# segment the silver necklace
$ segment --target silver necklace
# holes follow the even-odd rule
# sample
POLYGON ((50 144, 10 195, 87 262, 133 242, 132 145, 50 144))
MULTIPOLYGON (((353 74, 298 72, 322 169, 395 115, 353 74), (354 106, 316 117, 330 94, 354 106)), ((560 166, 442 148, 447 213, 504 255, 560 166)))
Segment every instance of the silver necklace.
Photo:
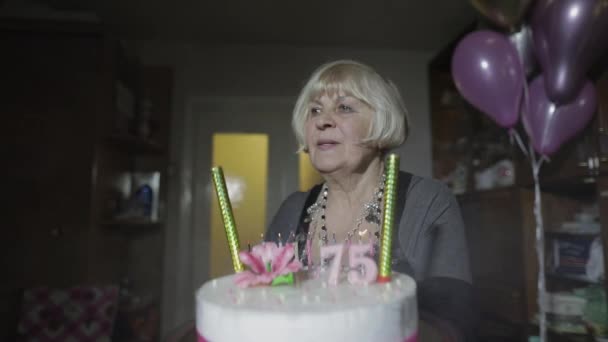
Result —
MULTIPOLYGON (((385 176, 383 173, 377 187, 371 200, 363 205, 363 213, 357 219, 355 223, 355 227, 347 233, 346 242, 351 241, 354 235, 358 234, 359 240, 364 236, 369 234, 368 229, 360 230, 360 227, 364 221, 376 226, 376 230, 373 234, 374 244, 377 244, 380 234, 380 228, 382 220, 382 202, 384 194, 385 182, 385 176)), ((329 190, 326 183, 324 184, 321 191, 320 198, 307 209, 307 215, 306 222, 310 222, 316 218, 319 220, 318 224, 320 225, 319 238, 321 245, 326 245, 329 241, 329 232, 326 225, 326 209, 329 190)), ((332 233, 333 243, 337 243, 335 233, 332 233)), ((309 232, 309 239, 313 236, 314 232, 309 232)))

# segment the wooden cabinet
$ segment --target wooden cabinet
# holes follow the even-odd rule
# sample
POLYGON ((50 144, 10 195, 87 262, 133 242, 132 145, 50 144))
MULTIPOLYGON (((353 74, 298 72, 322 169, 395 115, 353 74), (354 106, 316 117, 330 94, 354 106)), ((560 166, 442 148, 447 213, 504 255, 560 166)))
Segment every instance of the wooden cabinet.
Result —
MULTIPOLYGON (((531 332, 530 325, 534 320, 538 309, 537 298, 537 279, 538 270, 535 232, 536 224, 533 212, 534 202, 533 190, 520 187, 509 187, 479 192, 472 192, 458 196, 466 228, 474 284, 482 315, 481 334, 484 339, 491 340, 500 338, 525 341, 531 332)), ((558 233, 564 222, 573 221, 573 217, 585 207, 599 205, 599 218, 602 229, 600 233, 591 235, 601 237, 605 246, 608 242, 606 225, 608 221, 607 198, 608 181, 606 177, 599 177, 595 183, 580 185, 564 183, 564 192, 552 190, 542 193, 543 215, 545 234, 547 268, 546 273, 547 291, 552 292, 567 291, 592 284, 592 282, 552 273, 549 268, 553 240, 559 237, 565 239, 579 239, 584 235, 558 233), (576 192, 567 190, 579 187, 576 192)), ((604 275, 608 271, 605 266, 604 275)))
MULTIPOLYGON (((511 144, 506 131, 493 123, 467 103, 458 93, 451 77, 449 68, 454 42, 433 59, 429 67, 434 177, 446 181, 457 194, 466 227, 474 285, 482 314, 479 338, 483 341, 526 341, 529 336, 535 334, 534 322, 537 311, 537 282, 538 266, 536 252, 533 181, 531 167, 516 146, 511 144), (515 166, 515 183, 510 186, 488 190, 477 190, 475 186, 475 174, 501 159, 511 160, 515 166)), ((591 124, 577 138, 566 144, 542 167, 540 176, 542 193, 546 259, 550 259, 555 241, 559 239, 577 239, 582 235, 557 233, 565 222, 573 221, 576 214, 587 208, 596 206, 599 217, 600 233, 588 234, 589 238, 600 237, 605 247, 608 243, 608 74, 596 81, 599 103, 598 113, 591 124)), ((547 270, 547 288, 549 292, 565 291, 588 286, 589 282, 566 277, 547 270)), ((557 334, 550 340, 573 340, 582 336, 557 334)), ((607 274, 608 256, 604 253, 604 274, 607 274)), ((608 290, 607 282, 602 286, 608 290)))
POLYGON ((164 213, 154 225, 129 226, 108 216, 112 190, 119 176, 132 171, 156 171, 160 173, 162 185, 159 202, 165 201, 168 141, 171 107, 172 71, 165 67, 143 67, 125 53, 118 41, 111 38, 97 25, 2 19, 0 23, 0 75, 0 111, 2 115, 2 143, 5 153, 3 198, 9 218, 0 247, 5 272, 0 290, 0 301, 7 304, 0 313, 0 340, 13 340, 21 290, 35 286, 65 287, 83 284, 117 284, 126 275, 137 279, 138 267, 155 270, 154 295, 160 294, 164 213), (143 98, 149 101, 149 131, 144 134, 131 126, 136 123, 141 111, 140 105, 143 98), (125 235, 125 231, 133 232, 146 227, 148 250, 143 251, 137 234, 125 235), (142 265, 136 253, 150 253, 150 264, 142 265), (128 119, 124 120, 125 110, 132 110, 128 119))
POLYGON ((449 59, 448 52, 444 52, 431 62, 429 69, 432 148, 433 156, 433 174, 434 178, 445 181, 447 185, 451 187, 455 193, 463 193, 475 190, 475 173, 501 160, 514 160, 518 152, 515 146, 511 144, 507 132, 498 126, 485 115, 474 108, 460 95, 452 79, 449 67, 443 59, 449 59))
POLYGON ((479 193, 470 193, 458 197, 466 227, 474 282, 482 312, 492 312, 497 316, 516 323, 526 323, 525 301, 525 274, 522 268, 526 260, 525 250, 528 231, 521 228, 526 213, 522 203, 529 201, 530 194, 524 190, 513 188, 508 188, 479 193))

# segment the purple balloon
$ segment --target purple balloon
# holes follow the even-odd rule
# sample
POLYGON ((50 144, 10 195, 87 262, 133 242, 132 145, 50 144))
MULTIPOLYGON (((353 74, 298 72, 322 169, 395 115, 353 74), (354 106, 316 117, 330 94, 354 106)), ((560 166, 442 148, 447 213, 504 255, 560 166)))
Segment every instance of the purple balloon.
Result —
POLYGON ((534 49, 546 79, 546 88, 549 98, 555 103, 567 103, 572 101, 578 94, 586 79, 586 75, 590 67, 608 47, 608 3, 604 0, 540 0, 534 10, 531 24, 533 35, 534 49))
POLYGON ((521 103, 523 86, 525 80, 524 75, 517 51, 506 36, 495 32, 482 30, 471 33, 461 40, 455 49, 452 59, 451 72, 457 88, 462 95, 474 106, 486 114, 502 127, 509 128, 515 126, 518 120, 521 103))
POLYGON ((560 146, 575 136, 586 127, 593 117, 597 104, 596 89, 590 81, 586 81, 582 89, 577 95, 573 102, 562 105, 557 105, 551 102, 546 93, 543 74, 532 81, 529 88, 529 100, 528 105, 523 111, 522 122, 535 150, 542 155, 550 156, 558 150, 560 146))
POLYGON ((520 62, 521 62, 524 73, 526 77, 530 76, 535 70, 537 66, 532 40, 532 33, 530 28, 526 25, 522 25, 519 31, 514 32, 509 35, 509 39, 516 49, 518 53, 520 62))

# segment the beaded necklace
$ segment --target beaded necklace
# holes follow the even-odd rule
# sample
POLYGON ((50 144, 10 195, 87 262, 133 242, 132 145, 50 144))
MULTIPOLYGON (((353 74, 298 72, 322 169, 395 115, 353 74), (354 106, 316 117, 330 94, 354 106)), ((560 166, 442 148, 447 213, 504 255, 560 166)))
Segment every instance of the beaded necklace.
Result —
MULTIPOLYGON (((373 238, 375 247, 378 244, 382 219, 382 203, 384 195, 385 181, 385 176, 383 173, 377 187, 371 200, 363 205, 362 213, 355 223, 355 227, 348 232, 344 242, 351 242, 356 233, 360 241, 366 234, 373 238), (373 225, 377 228, 372 234, 367 228, 361 231, 360 227, 364 221, 373 225)), ((316 226, 320 226, 320 230, 318 234, 320 245, 327 245, 329 241, 329 232, 326 223, 326 209, 329 192, 326 182, 322 188, 319 199, 307 209, 307 217, 304 222, 309 222, 316 220, 315 230, 316 226)), ((308 239, 312 239, 317 231, 311 231, 309 235, 308 239)), ((333 243, 336 243, 335 233, 332 233, 333 243)))

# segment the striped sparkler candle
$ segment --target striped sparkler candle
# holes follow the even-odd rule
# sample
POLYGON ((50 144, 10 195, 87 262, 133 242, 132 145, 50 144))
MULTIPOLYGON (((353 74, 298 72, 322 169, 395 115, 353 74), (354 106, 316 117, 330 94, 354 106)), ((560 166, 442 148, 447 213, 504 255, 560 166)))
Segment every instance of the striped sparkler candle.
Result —
POLYGON ((238 234, 230 201, 222 169, 221 167, 213 167, 211 170, 213 181, 217 196, 218 202, 222 217, 226 234, 228 245, 232 259, 234 271, 238 273, 244 270, 244 267, 239 258, 240 245, 239 243, 238 234))
POLYGON ((386 182, 384 196, 383 221, 382 228, 379 261, 379 268, 377 281, 381 283, 390 282, 391 278, 391 257, 393 232, 395 223, 394 218, 397 196, 399 169, 399 157, 395 154, 390 154, 385 163, 385 170, 386 182))

